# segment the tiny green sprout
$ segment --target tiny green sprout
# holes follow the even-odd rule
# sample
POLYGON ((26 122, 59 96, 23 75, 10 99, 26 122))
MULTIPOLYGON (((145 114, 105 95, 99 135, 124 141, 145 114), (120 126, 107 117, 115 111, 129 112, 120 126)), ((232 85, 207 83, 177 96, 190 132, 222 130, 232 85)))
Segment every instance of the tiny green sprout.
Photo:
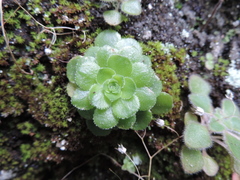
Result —
POLYGON ((194 108, 194 114, 190 112, 186 112, 184 119, 185 126, 184 135, 184 142, 185 144, 181 151, 181 161, 184 169, 186 173, 194 173, 198 172, 202 170, 209 176, 215 176, 217 173, 219 168, 217 162, 211 157, 207 154, 206 149, 211 147, 213 143, 219 144, 226 149, 229 153, 233 160, 232 162, 233 164, 232 166, 236 173, 240 174, 240 149, 239 151, 240 143, 240 113, 239 109, 236 105, 232 100, 232 97, 223 99, 221 103, 221 107, 214 108, 212 105, 212 102, 209 96, 211 89, 210 85, 203 79, 197 75, 191 75, 189 79, 189 88, 191 92, 189 99, 194 108), (196 165, 197 162, 200 163, 200 159, 203 159, 203 165, 196 165), (196 115, 200 116, 200 122, 198 122, 198 118, 196 115))
POLYGON ((142 54, 142 49, 140 45, 136 40, 129 38, 121 38, 120 34, 112 30, 105 30, 98 35, 95 40, 94 45, 87 50, 84 56, 77 56, 71 59, 67 66, 67 76, 70 82, 67 87, 68 94, 71 98, 71 103, 77 108, 80 115, 86 119, 88 127, 92 132, 96 132, 96 129, 103 131, 117 127, 121 129, 126 129, 141 130, 146 128, 152 119, 152 114, 163 114, 168 112, 172 107, 173 101, 170 95, 162 91, 162 83, 151 67, 151 60, 146 56, 142 54))
POLYGON ((141 4, 140 0, 103 0, 101 1, 107 2, 111 2, 115 5, 115 9, 113 10, 108 10, 103 13, 104 20, 109 24, 113 26, 119 25, 122 21, 123 21, 124 17, 121 12, 122 12, 128 15, 140 15, 142 11, 141 4))
POLYGON ((209 70, 215 69, 214 68, 214 57, 212 53, 207 53, 206 56, 205 67, 209 70))

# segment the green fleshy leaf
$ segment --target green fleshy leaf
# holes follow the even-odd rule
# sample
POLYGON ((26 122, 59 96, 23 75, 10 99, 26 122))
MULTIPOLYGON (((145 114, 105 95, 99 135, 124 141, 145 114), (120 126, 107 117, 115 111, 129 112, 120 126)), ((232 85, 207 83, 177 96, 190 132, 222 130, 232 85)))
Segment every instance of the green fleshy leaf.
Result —
POLYGON ((240 134, 240 117, 236 117, 234 116, 232 117, 231 117, 223 121, 224 125, 226 125, 227 128, 232 131, 239 132, 240 134))
POLYGON ((223 112, 226 118, 227 117, 232 116, 237 115, 235 116, 239 115, 239 110, 238 108, 232 100, 228 99, 223 99, 221 103, 221 105, 223 112))
POLYGON ((81 64, 83 59, 85 59, 81 56, 77 56, 73 58, 68 62, 67 67, 67 76, 70 82, 75 83, 75 79, 76 69, 78 63, 81 64))
POLYGON ((130 0, 126 1, 123 1, 121 5, 121 10, 125 13, 131 15, 140 15, 142 11, 141 4, 139 0, 130 0))
POLYGON ((88 48, 84 54, 85 57, 87 57, 87 56, 96 58, 97 57, 97 53, 100 51, 100 47, 95 46, 91 46, 93 47, 88 48))
POLYGON ((94 124, 93 120, 86 120, 86 123, 89 130, 96 136, 106 136, 110 134, 111 130, 105 130, 98 127, 94 124))
POLYGON ((108 59, 111 55, 116 54, 117 54, 118 50, 111 47, 111 46, 106 45, 102 47, 101 47, 99 51, 97 52, 96 59, 97 62, 100 67, 107 67, 108 61, 108 59))
POLYGON ((150 58, 148 56, 144 55, 142 55, 140 62, 144 63, 146 65, 150 68, 152 67, 152 63, 150 58))
POLYGON ((90 102, 88 97, 89 93, 89 91, 83 91, 79 89, 76 89, 74 92, 74 93, 71 99, 71 103, 77 108, 81 110, 89 110, 93 108, 93 107, 90 102))
POLYGON ((112 108, 113 110, 113 114, 118 118, 123 119, 128 118, 134 115, 138 110, 140 106, 138 97, 134 95, 131 99, 118 99, 117 101, 113 102, 112 108))
POLYGON ((190 174, 195 173, 196 173, 202 170, 204 163, 204 161, 200 150, 195 150, 187 148, 189 147, 183 146, 181 151, 180 156, 183 168, 185 172, 190 174))
POLYGON ((132 172, 130 173, 134 173, 136 170, 134 165, 132 161, 126 156, 123 161, 123 164, 121 168, 123 169, 121 170, 132 172))
POLYGON ((159 114, 157 115, 163 114, 168 112, 172 109, 173 105, 173 100, 172 96, 167 93, 163 92, 161 92, 159 96, 158 95, 157 100, 155 105, 152 109, 153 114, 159 114))
POLYGON ((78 110, 80 109, 77 110, 80 116, 87 120, 92 120, 93 118, 93 114, 95 110, 95 108, 88 110, 78 110))
POLYGON ((221 120, 220 122, 220 120, 215 118, 215 117, 211 118, 210 117, 210 122, 208 124, 209 130, 210 130, 216 133, 222 133, 226 128, 223 124, 221 120))
POLYGON ((158 77, 159 76, 154 75, 150 80, 148 84, 147 83, 147 87, 153 91, 155 94, 157 98, 160 94, 162 90, 162 83, 158 77))
POLYGON ((157 99, 155 94, 152 90, 147 87, 140 87, 142 88, 137 88, 136 92, 136 96, 139 98, 140 106, 139 110, 142 111, 146 111, 152 108, 156 103, 156 99, 157 99))
POLYGON ((190 112, 186 112, 184 118, 184 124, 186 125, 190 122, 192 121, 197 122, 198 122, 198 117, 190 112))
POLYGON ((224 134, 224 140, 225 144, 229 147, 226 149, 228 149, 231 155, 239 161, 240 161, 240 136, 236 134, 230 133, 232 132, 225 131, 224 134))
POLYGON ((210 133, 207 128, 203 125, 197 122, 191 121, 186 125, 184 133, 184 141, 186 145, 190 148, 197 149, 201 150, 202 149, 208 148, 212 146, 212 142, 210 133))
POLYGON ((233 157, 233 169, 236 173, 240 175, 240 160, 234 159, 233 157))
POLYGON ((121 96, 121 87, 118 82, 117 80, 113 79, 109 79, 105 81, 103 85, 103 91, 105 96, 112 102, 120 98, 121 96))
POLYGON ((126 99, 130 99, 134 94, 136 90, 136 86, 134 82, 131 78, 126 77, 125 79, 124 77, 124 84, 122 88, 122 91, 121 98, 126 99))
POLYGON ((89 90, 92 85, 96 83, 96 81, 98 70, 101 68, 95 63, 89 62, 85 62, 77 69, 75 79, 76 84, 81 88, 79 89, 85 90, 89 90))
POLYGON ((108 67, 113 69, 117 74, 125 76, 130 76, 130 75, 132 71, 132 65, 129 59, 125 57, 117 55, 112 55, 108 60, 108 67))
POLYGON ((130 48, 128 47, 133 47, 137 50, 138 54, 142 54, 142 48, 138 42, 134 39, 130 38, 124 38, 119 41, 118 42, 115 46, 116 48, 120 50, 125 49, 125 47, 130 48))
POLYGON ((111 79, 113 76, 114 74, 115 76, 115 71, 109 68, 101 68, 98 72, 97 77, 97 81, 99 84, 103 84, 107 79, 111 79))
POLYGON ((132 128, 134 130, 142 130, 146 128, 148 126, 152 119, 152 115, 151 111, 138 111, 136 115, 136 121, 132 128))
POLYGON ((200 107, 207 113, 212 113, 213 111, 212 102, 209 96, 201 94, 191 94, 187 97, 189 97, 191 103, 196 107, 200 107))
POLYGON ((90 89, 89 98, 91 102, 92 105, 99 109, 105 109, 109 107, 111 103, 104 95, 104 93, 102 91, 102 86, 97 84, 93 85, 90 89))
POLYGON ((107 109, 102 110, 98 109, 95 109, 94 113, 93 118, 95 125, 102 129, 110 129, 116 126, 117 125, 119 120, 113 115, 112 110, 113 109, 109 108, 107 109))
POLYGON ((152 69, 148 68, 145 64, 139 62, 137 63, 133 63, 132 69, 132 73, 131 76, 136 84, 138 88, 139 87, 143 87, 148 85, 150 80, 152 79, 150 78, 154 78, 155 75, 152 69))
POLYGON ((119 24, 123 21, 122 14, 116 10, 108 10, 104 12, 103 15, 105 21, 109 24, 113 26, 119 25, 119 24))
POLYGON ((77 88, 77 85, 73 83, 69 82, 67 85, 67 92, 70 97, 72 97, 74 93, 74 92, 77 88))
POLYGON ((209 95, 211 91, 211 87, 208 82, 207 82, 202 78, 198 75, 194 75, 196 74, 192 75, 191 75, 189 79, 189 88, 192 93, 202 94, 205 95, 209 95))
POLYGON ((133 116, 129 118, 123 119, 119 119, 119 123, 118 123, 117 127, 121 129, 125 129, 126 130, 131 128, 136 121, 136 115, 133 116))
POLYGON ((142 56, 136 48, 132 46, 127 46, 123 48, 119 51, 119 55, 123 56, 129 59, 132 63, 136 62, 140 62, 142 57, 142 56))
POLYGON ((219 167, 216 161, 205 152, 203 152, 203 157, 202 155, 204 162, 203 171, 209 176, 215 176, 217 173, 219 169, 219 167))
POLYGON ((114 75, 112 79, 116 80, 118 82, 119 86, 123 87, 124 83, 124 77, 120 75, 114 75))
POLYGON ((105 30, 103 31, 96 37, 95 42, 95 46, 97 46, 101 47, 105 45, 108 45, 113 47, 121 38, 121 35, 117 32, 113 30, 105 30))

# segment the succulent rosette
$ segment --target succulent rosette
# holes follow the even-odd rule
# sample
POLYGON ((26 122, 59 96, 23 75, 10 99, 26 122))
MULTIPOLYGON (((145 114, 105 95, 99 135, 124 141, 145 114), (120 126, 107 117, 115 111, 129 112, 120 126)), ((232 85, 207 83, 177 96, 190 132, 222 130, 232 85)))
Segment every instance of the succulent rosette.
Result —
POLYGON ((71 59, 67 66, 67 76, 70 82, 67 87, 68 93, 71 98, 71 102, 78 110, 81 116, 87 119, 87 124, 90 126, 95 126, 94 129, 109 129, 116 127, 123 129, 131 129, 138 130, 146 128, 152 119, 152 113, 160 114, 169 111, 172 107, 172 98, 169 94, 162 92, 162 83, 151 67, 151 62, 150 58, 142 54, 142 49, 140 45, 136 40, 129 38, 121 38, 120 34, 112 30, 105 30, 96 37, 94 45, 87 50, 84 56, 77 56, 71 59))

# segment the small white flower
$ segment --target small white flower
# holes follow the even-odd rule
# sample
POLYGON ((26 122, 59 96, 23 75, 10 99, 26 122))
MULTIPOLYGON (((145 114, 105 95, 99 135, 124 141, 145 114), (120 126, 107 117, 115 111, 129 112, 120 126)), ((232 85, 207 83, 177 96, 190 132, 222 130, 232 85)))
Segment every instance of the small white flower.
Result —
POLYGON ((122 154, 126 154, 127 149, 121 144, 119 145, 118 143, 118 148, 115 149, 117 150, 122 154))
POLYGON ((233 100, 234 96, 232 91, 228 89, 226 91, 226 96, 225 94, 226 98, 227 98, 231 100, 233 100))
POLYGON ((203 116, 205 113, 204 109, 203 109, 200 107, 194 107, 194 114, 195 114, 199 116, 203 116))
POLYGON ((52 52, 53 51, 49 48, 45 48, 44 51, 46 55, 50 55, 52 52))
POLYGON ((163 127, 165 124, 164 120, 160 119, 158 119, 155 121, 157 126, 159 127, 163 127))

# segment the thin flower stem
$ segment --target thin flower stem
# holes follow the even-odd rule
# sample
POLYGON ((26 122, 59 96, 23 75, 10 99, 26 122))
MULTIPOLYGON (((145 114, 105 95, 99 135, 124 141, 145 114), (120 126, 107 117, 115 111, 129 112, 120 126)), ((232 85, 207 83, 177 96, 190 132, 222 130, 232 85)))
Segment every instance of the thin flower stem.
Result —
MULTIPOLYGON (((137 177, 142 180, 144 179, 142 178, 138 169, 136 165, 129 155, 126 153, 125 154, 132 163, 134 166, 137 172, 137 177)), ((134 172, 134 174, 135 174, 135 173, 134 172)))
POLYGON ((166 145, 164 146, 152 155, 150 153, 147 147, 145 141, 144 143, 144 138, 146 134, 146 130, 145 129, 144 134, 142 137, 136 130, 135 132, 141 140, 143 145, 145 149, 147 154, 148 154, 149 160, 149 166, 147 179, 150 180, 151 178, 151 177, 152 161, 154 157, 164 149, 171 145, 179 139, 183 137, 183 135, 181 136, 179 136, 175 139, 166 145))
POLYGON ((1 28, 4 39, 6 43, 6 46, 12 58, 18 69, 22 72, 26 74, 28 74, 32 75, 33 73, 33 72, 30 68, 30 73, 29 73, 22 69, 17 65, 15 57, 13 53, 9 44, 9 40, 6 34, 6 32, 4 26, 3 11, 2 0, 0 0, 0 18, 1 28))

